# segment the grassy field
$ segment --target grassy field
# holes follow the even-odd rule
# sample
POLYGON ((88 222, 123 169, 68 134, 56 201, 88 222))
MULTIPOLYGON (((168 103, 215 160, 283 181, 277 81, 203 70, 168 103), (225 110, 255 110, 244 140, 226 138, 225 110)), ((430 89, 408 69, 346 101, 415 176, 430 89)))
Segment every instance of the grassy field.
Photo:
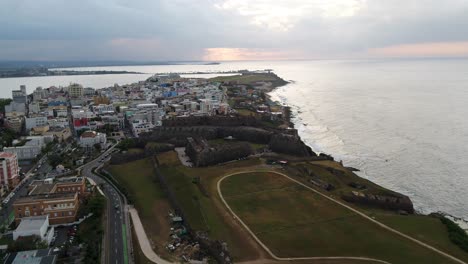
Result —
POLYGON ((234 144, 237 142, 245 142, 249 144, 252 148, 254 150, 256 150, 261 149, 266 147, 266 144, 261 144, 253 143, 246 141, 241 141, 237 140, 233 141, 225 140, 222 138, 218 139, 214 139, 210 140, 207 141, 211 144, 234 144))
POLYGON ((236 108, 238 109, 234 109, 240 114, 238 115, 245 116, 257 116, 257 113, 251 110, 242 108, 236 108))
POLYGON ((113 165, 108 169, 111 173, 121 185, 125 186, 135 201, 135 206, 138 211, 148 237, 153 243, 153 248, 165 258, 171 258, 164 248, 170 233, 170 225, 167 215, 171 209, 167 200, 159 184, 154 177, 153 159, 148 158, 119 165, 113 165))
POLYGON ((279 79, 273 75, 263 74, 256 74, 254 75, 242 75, 224 76, 220 76, 213 78, 209 79, 209 81, 219 82, 234 81, 238 81, 240 85, 241 84, 250 84, 254 82, 263 81, 275 81, 279 79))
MULTIPOLYGON (((229 201, 245 211, 245 219, 250 219, 249 225, 255 226, 263 241, 271 241, 269 245, 274 252, 281 251, 292 256, 301 255, 305 252, 309 255, 360 255, 385 259, 395 263, 451 263, 447 260, 425 249, 377 228, 367 221, 303 188, 299 187, 282 177, 277 177, 273 174, 266 177, 253 176, 249 177, 238 177, 234 176, 223 181, 223 193, 228 197, 229 201)), ((250 170, 272 169, 260 159, 244 160, 221 165, 202 168, 191 168, 182 166, 174 150, 157 155, 161 171, 168 180, 192 227, 206 231, 211 238, 226 241, 235 261, 263 259, 267 256, 227 211, 219 198, 216 187, 217 182, 223 175, 250 170), (198 180, 200 184, 194 184, 194 179, 198 180)), ((167 212, 169 207, 158 183, 153 180, 153 167, 150 158, 121 165, 111 166, 110 171, 131 191, 136 201, 136 205, 150 239, 157 242, 159 236, 166 238, 168 224, 160 221, 167 221, 163 212, 167 212)), ((418 216, 400 216, 389 212, 366 208, 364 211, 392 227, 414 236, 468 262, 468 256, 449 241, 443 225, 434 218, 418 216)), ((330 180, 337 178, 326 169, 330 165, 340 170, 339 163, 315 162, 307 165, 320 177, 330 180)), ((336 183, 343 189, 348 188, 347 181, 356 181, 351 175, 346 175, 336 183)), ((362 179, 374 191, 385 191, 379 186, 373 186, 362 179)), ((367 263, 357 261, 345 263, 367 263)))
POLYGON ((128 153, 133 154, 139 154, 144 152, 144 150, 140 148, 130 148, 129 150, 128 148, 128 153))
POLYGON ((307 175, 302 171, 307 170, 311 177, 324 181, 333 185, 334 189, 330 193, 340 197, 343 194, 347 194, 352 191, 356 191, 356 189, 348 185, 353 182, 367 187, 365 190, 357 190, 364 193, 368 193, 386 195, 390 195, 397 194, 374 183, 366 179, 360 177, 345 168, 337 162, 331 161, 314 161, 310 162, 305 162, 293 163, 287 168, 290 173, 298 175, 298 174, 307 175), (329 171, 330 168, 340 171, 342 174, 338 176, 329 171))
POLYGON ((222 204, 217 195, 216 187, 216 183, 219 178, 226 173, 237 171, 247 168, 253 168, 261 163, 258 159, 252 160, 245 160, 222 165, 203 168, 189 168, 181 165, 179 159, 174 151, 158 154, 161 173, 163 173, 168 180, 169 184, 176 194, 178 200, 186 214, 189 222, 192 227, 198 230, 204 230, 209 234, 211 238, 227 241, 230 252, 236 261, 257 259, 259 256, 258 249, 258 245, 252 241, 246 240, 247 234, 234 223, 231 217, 225 211, 222 204), (196 177, 200 178, 200 186, 191 181, 196 177))
MULTIPOLYGON (((321 256, 365 256, 384 260, 394 263, 451 263, 450 260, 407 240, 382 229, 373 223, 305 188, 300 186, 277 174, 269 173, 243 173, 225 179, 222 184, 222 191, 228 203, 236 213, 276 255, 284 257, 321 256)), ((412 226, 400 219, 388 219, 399 229, 411 234, 419 227, 412 226)), ((447 251, 454 252, 454 247, 440 239, 439 235, 443 235, 440 229, 435 236, 431 230, 426 230, 431 238, 447 246, 447 251)), ((458 256, 467 261, 468 254, 458 256)), ((414 219, 415 224, 421 223, 420 219, 414 219)), ((433 223, 428 223, 425 227, 431 227, 433 223)))
POLYGON ((374 211, 372 214, 376 219, 389 226, 397 229, 422 241, 432 245, 441 250, 449 253, 456 257, 468 262, 468 253, 464 251, 451 242, 447 234, 447 229, 438 218, 418 215, 411 215, 405 216, 393 214, 389 214, 388 212, 378 212, 374 211))

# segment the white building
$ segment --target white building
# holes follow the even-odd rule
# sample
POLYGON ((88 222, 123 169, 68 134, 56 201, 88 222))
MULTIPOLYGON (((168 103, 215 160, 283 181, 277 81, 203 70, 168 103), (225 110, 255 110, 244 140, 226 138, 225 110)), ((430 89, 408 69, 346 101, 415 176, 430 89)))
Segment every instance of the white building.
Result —
POLYGON ((33 159, 38 156, 41 152, 42 148, 46 145, 46 143, 53 141, 53 137, 49 136, 30 136, 25 138, 28 140, 23 146, 9 147, 5 147, 3 151, 6 152, 12 153, 16 153, 18 160, 29 160, 33 159))
POLYGON ((48 125, 51 127, 68 127, 69 125, 69 120, 66 118, 61 117, 63 118, 59 118, 49 119, 48 121, 48 125))
POLYGON ((72 107, 72 115, 73 119, 78 119, 85 118, 90 119, 96 117, 96 115, 91 111, 89 109, 77 106, 73 106, 75 107, 72 107))
POLYGON ((125 120, 123 114, 119 113, 118 115, 107 115, 101 116, 102 123, 105 125, 109 125, 113 127, 117 127, 120 129, 124 128, 125 126, 125 120))
POLYGON ((5 106, 5 116, 8 117, 12 117, 25 116, 26 114, 26 104, 24 103, 13 102, 9 103, 11 104, 5 106))
POLYGON ((94 95, 96 90, 95 89, 90 87, 87 87, 83 89, 83 94, 86 96, 92 96, 94 95))
POLYGON ((40 237, 42 241, 47 242, 45 243, 50 244, 54 234, 54 228, 49 226, 49 219, 48 215, 40 215, 42 216, 24 217, 22 218, 20 223, 18 227, 13 231, 13 239, 16 240, 20 237, 36 236, 40 237))
POLYGON ((94 131, 86 131, 81 134, 79 144, 84 148, 89 149, 93 148, 95 144, 100 144, 102 148, 104 148, 107 141, 106 136, 105 134, 94 131))
POLYGON ((35 102, 31 103, 28 106, 29 110, 29 114, 33 113, 36 114, 40 112, 40 108, 39 103, 35 102))
POLYGON ((115 112, 115 107, 111 104, 107 105, 105 104, 100 104, 96 106, 93 106, 93 110, 95 114, 101 115, 106 114, 111 114, 115 112))
POLYGON ((27 117, 25 118, 25 122, 26 130, 28 131, 32 129, 32 128, 44 126, 48 125, 48 122, 47 117, 43 116, 34 116, 32 117, 27 117))
POLYGON ((211 111, 213 108, 213 101, 209 99, 201 99, 200 102, 200 112, 204 114, 212 113, 211 112, 211 111))
POLYGON ((21 85, 20 88, 20 90, 12 90, 12 97, 14 102, 26 104, 27 102, 27 96, 26 87, 25 85, 21 85))
POLYGON ((153 109, 157 110, 159 108, 158 104, 150 103, 146 103, 142 104, 139 104, 135 106, 139 109, 153 109))
POLYGON ((152 131, 152 129, 156 126, 151 123, 146 121, 140 120, 135 120, 131 123, 133 135, 138 138, 140 134, 152 131))
POLYGON ((52 115, 49 116, 60 117, 67 117, 68 115, 68 111, 67 109, 59 108, 57 109, 53 109, 52 111, 52 115))

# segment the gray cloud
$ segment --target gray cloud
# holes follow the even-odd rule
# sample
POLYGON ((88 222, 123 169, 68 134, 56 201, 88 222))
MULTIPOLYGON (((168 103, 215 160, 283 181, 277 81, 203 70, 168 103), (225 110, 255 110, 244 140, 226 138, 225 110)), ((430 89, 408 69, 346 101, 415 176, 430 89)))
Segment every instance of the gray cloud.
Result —
POLYGON ((113 59, 144 60, 190 60, 203 58, 206 48, 239 48, 272 51, 290 52, 305 58, 330 57, 365 56, 367 50, 396 45, 436 42, 468 41, 468 1, 456 0, 447 1, 425 0, 390 1, 358 0, 290 0, 286 1, 210 0, 203 1, 187 0, 136 0, 132 1, 114 0, 88 0, 72 1, 50 0, 5 0, 0 3, 0 59, 68 60, 72 59, 101 60, 113 59))

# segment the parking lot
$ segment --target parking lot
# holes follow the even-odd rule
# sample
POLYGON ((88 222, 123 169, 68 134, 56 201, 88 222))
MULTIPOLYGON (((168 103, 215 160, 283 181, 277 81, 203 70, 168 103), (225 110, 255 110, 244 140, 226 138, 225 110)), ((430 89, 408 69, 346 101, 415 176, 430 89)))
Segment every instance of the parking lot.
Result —
POLYGON ((74 226, 68 226, 56 227, 54 230, 54 237, 50 245, 50 247, 56 249, 60 249, 64 248, 66 244, 72 245, 72 244, 76 243, 76 239, 77 225, 72 225, 74 226))

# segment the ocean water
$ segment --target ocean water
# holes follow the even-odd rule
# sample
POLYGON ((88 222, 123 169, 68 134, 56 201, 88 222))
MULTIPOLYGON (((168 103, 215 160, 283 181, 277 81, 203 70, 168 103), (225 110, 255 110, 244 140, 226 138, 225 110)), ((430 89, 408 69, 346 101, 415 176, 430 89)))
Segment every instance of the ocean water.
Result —
POLYGON ((37 86, 67 85, 71 82, 77 82, 90 87, 100 88, 118 83, 123 84, 142 80, 154 73, 171 72, 218 71, 272 68, 281 77, 292 82, 271 92, 272 98, 293 107, 294 123, 302 138, 316 151, 330 154, 347 165, 361 169, 359 175, 383 186, 407 195, 411 198, 417 210, 423 213, 440 211, 468 220, 468 60, 355 60, 351 61, 294 61, 262 62, 228 62, 217 65, 177 65, 93 67, 80 69, 128 70, 147 73, 143 75, 112 75, 44 77, 0 79, 0 97, 9 97, 12 89, 18 89, 20 84, 26 84, 30 92, 37 86))

